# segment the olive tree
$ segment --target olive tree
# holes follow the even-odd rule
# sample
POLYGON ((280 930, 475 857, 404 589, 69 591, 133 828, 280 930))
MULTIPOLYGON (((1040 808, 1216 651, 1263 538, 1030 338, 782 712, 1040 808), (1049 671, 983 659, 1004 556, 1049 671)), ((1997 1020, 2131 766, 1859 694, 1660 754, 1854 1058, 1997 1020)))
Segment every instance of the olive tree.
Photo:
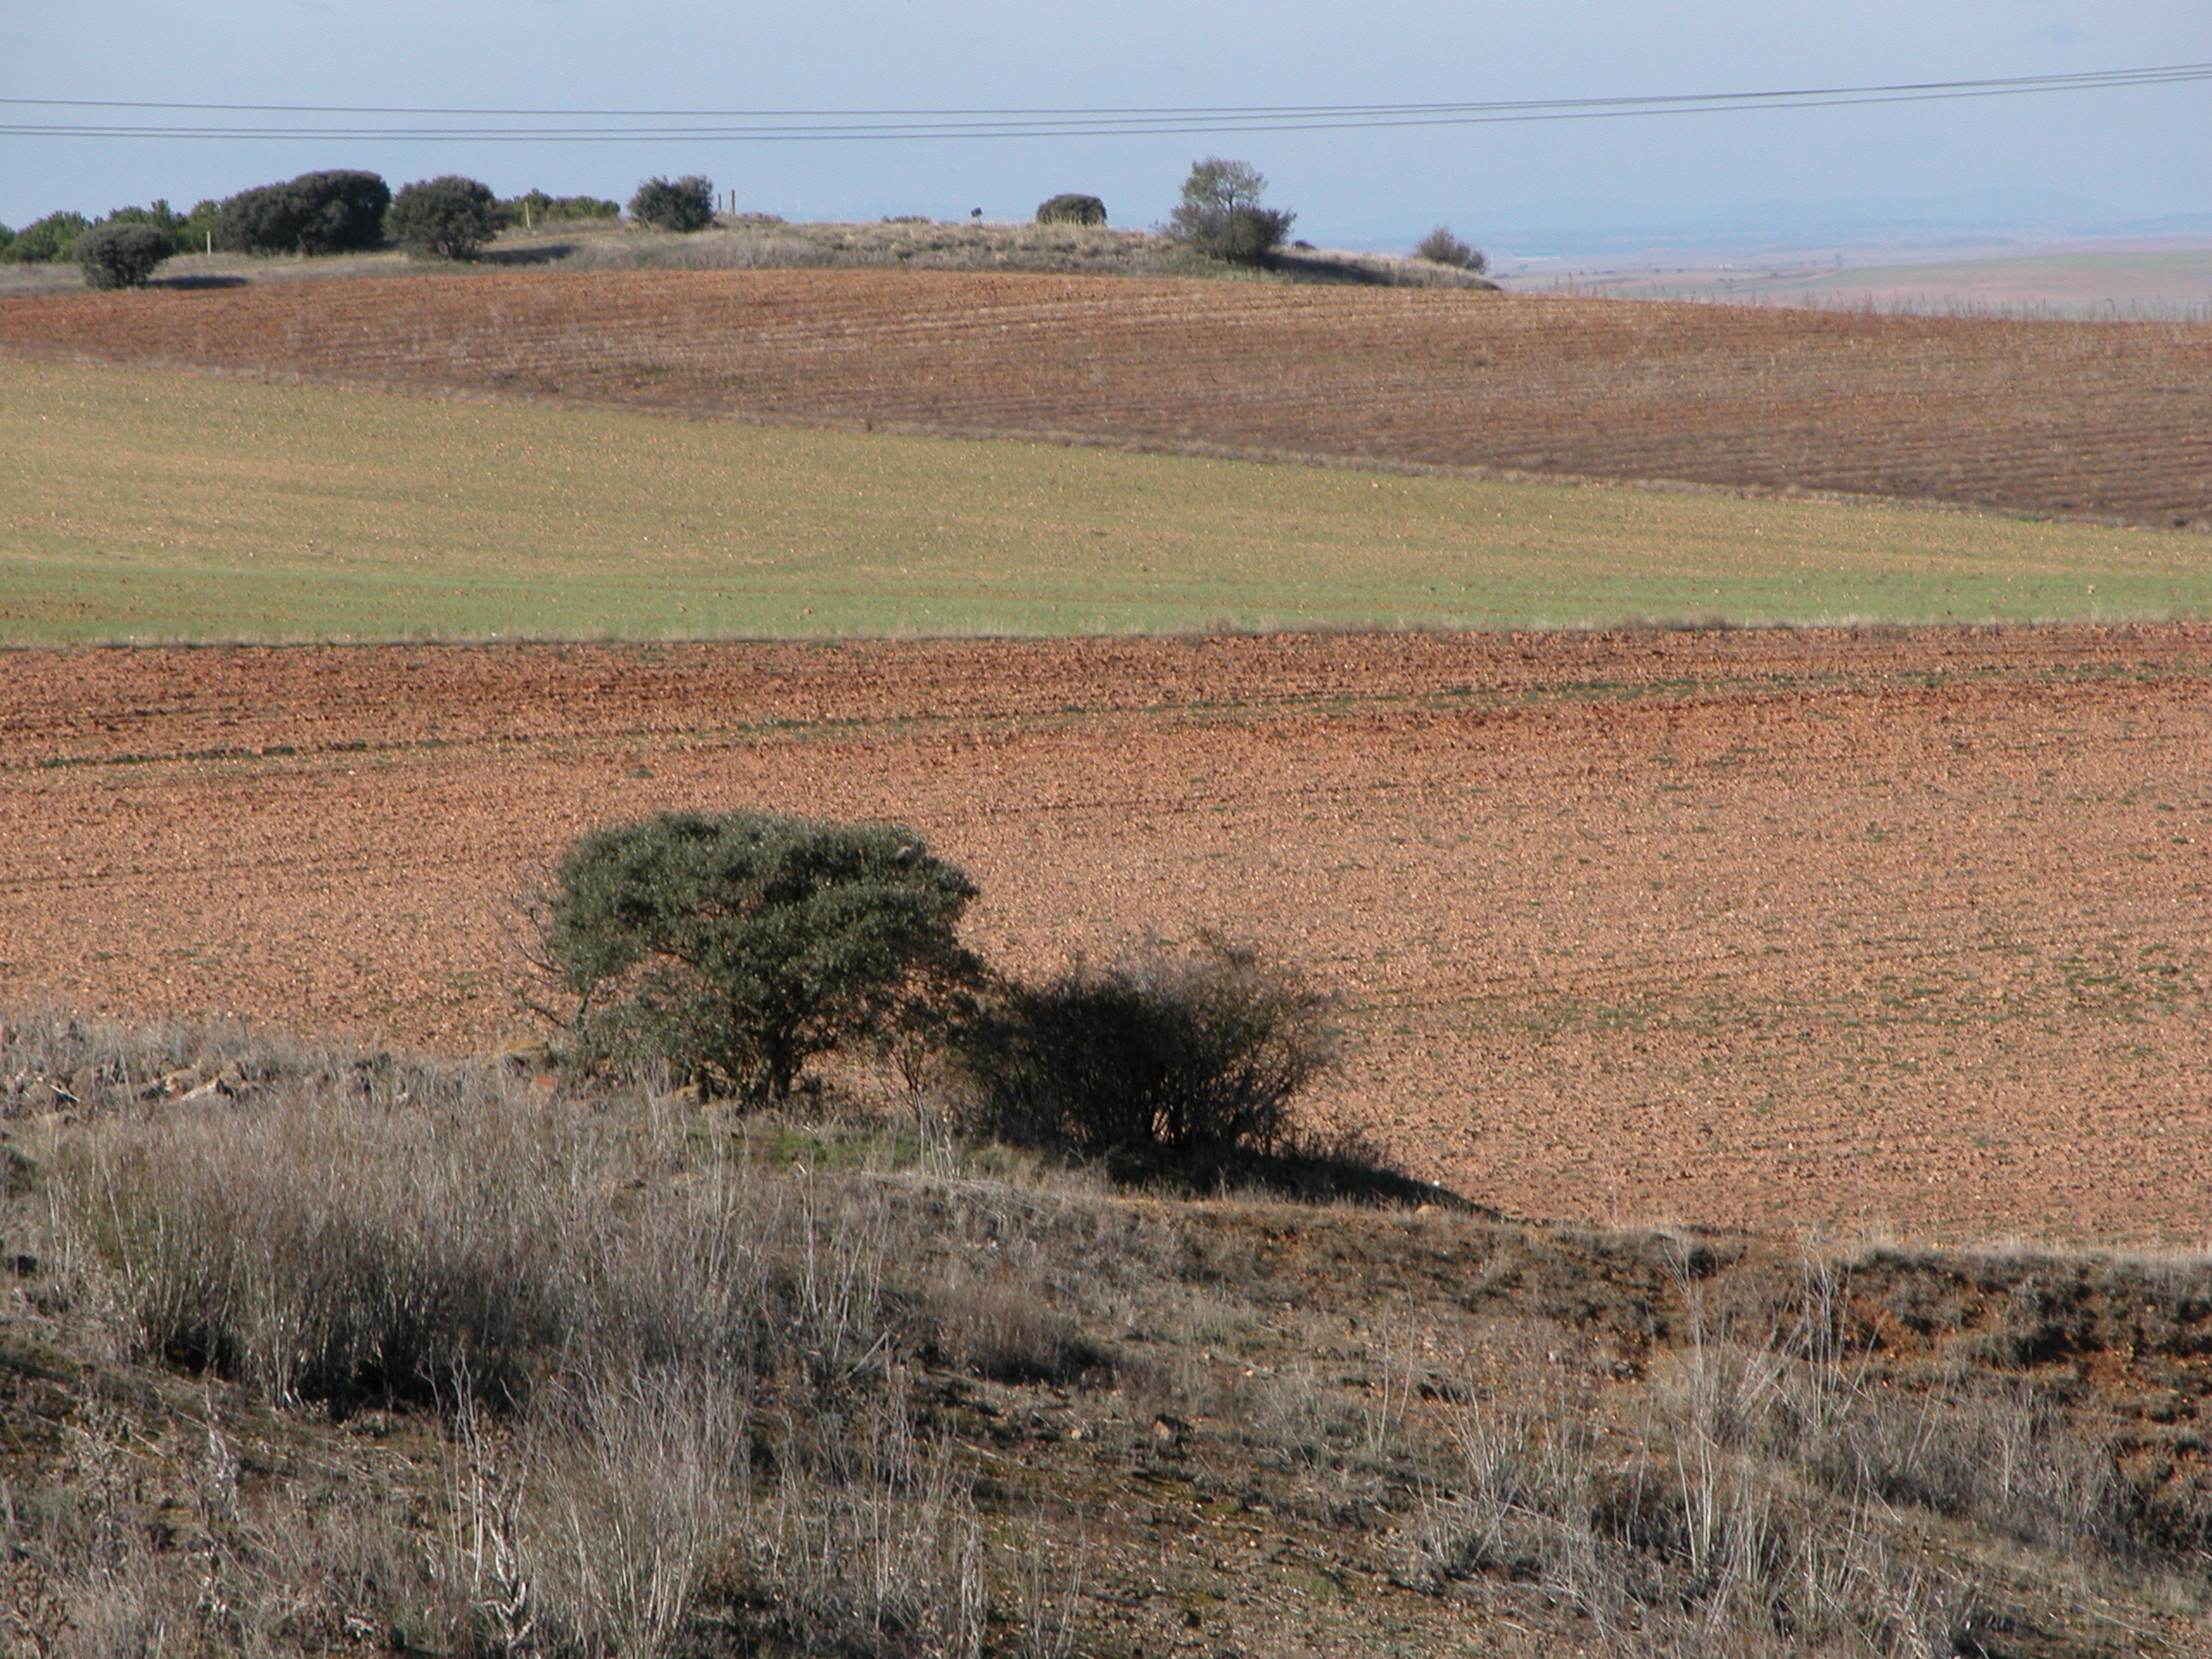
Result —
POLYGON ((961 870, 936 856, 904 825, 837 823, 748 810, 715 815, 677 811, 589 833, 568 849, 535 912, 543 968, 572 998, 571 1011, 547 1010, 574 1031, 584 1058, 662 1061, 709 1093, 762 1103, 785 1099, 811 1058, 860 1041, 889 1042, 957 1001, 982 970, 955 931, 976 890, 961 870))

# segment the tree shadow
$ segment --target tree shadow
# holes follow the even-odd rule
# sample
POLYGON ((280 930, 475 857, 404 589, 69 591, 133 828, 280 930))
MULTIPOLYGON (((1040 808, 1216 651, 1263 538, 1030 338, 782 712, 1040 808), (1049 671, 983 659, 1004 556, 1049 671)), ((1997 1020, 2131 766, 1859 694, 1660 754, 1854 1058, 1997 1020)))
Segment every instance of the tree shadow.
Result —
POLYGON ((483 263, 509 267, 524 267, 556 263, 575 252, 577 245, 573 242, 559 241, 508 247, 491 247, 480 250, 478 257, 483 263))
POLYGON ((1289 1140, 1269 1150, 1238 1149, 1198 1167, 1163 1150, 1123 1151, 1107 1155, 1103 1163, 1116 1183, 1189 1197, 1264 1196, 1306 1204, 1351 1204, 1376 1207, 1432 1208, 1502 1219, 1503 1213, 1472 1201, 1447 1188, 1416 1179, 1392 1166, 1364 1137, 1348 1135, 1323 1140, 1289 1140))

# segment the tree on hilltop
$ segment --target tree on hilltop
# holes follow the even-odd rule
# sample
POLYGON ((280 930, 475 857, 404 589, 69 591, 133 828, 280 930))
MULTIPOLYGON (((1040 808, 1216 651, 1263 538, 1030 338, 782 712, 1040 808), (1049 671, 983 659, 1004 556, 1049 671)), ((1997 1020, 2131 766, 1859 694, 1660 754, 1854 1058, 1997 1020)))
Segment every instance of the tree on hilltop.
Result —
POLYGON ((385 219, 392 201, 389 187, 378 175, 364 171, 338 170, 305 174, 288 181, 255 188, 226 199, 216 213, 213 237, 219 248, 251 253, 315 255, 374 249, 383 245, 385 219))
POLYGON ((702 175, 688 175, 674 180, 656 176, 642 182, 629 203, 628 213, 639 223, 670 232, 690 232, 707 228, 714 220, 713 186, 710 180, 702 175))
POLYGON ((416 253, 455 259, 470 258, 506 224, 506 212, 492 190, 480 181, 461 175, 446 175, 407 185, 397 194, 385 222, 390 234, 416 253))
POLYGON ((1297 216, 1292 211, 1265 207, 1260 201, 1267 188, 1267 179, 1249 163, 1207 156, 1194 163, 1182 188, 1180 201, 1170 217, 1168 232, 1177 239, 1213 257, 1237 264, 1257 264, 1284 241, 1297 216))

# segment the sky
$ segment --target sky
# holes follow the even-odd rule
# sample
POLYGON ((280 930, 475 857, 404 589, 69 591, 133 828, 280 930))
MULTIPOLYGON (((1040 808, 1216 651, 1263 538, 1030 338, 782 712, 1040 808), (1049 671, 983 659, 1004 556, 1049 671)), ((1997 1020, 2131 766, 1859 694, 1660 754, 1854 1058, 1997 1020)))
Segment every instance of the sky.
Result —
MULTIPOLYGON (((1646 96, 2047 74, 2212 61, 2212 5, 2180 0, 1122 0, 1110 6, 1009 0, 812 0, 805 5, 618 0, 0 0, 0 97, 486 108, 671 110, 1023 109, 1309 105, 1646 96)), ((92 215, 162 196, 179 207, 317 168, 367 167, 393 183, 459 171, 509 194, 533 188, 626 200, 643 176, 704 173, 743 207, 798 218, 1027 218, 1041 198, 1067 189, 1101 195, 1115 224, 1147 226, 1165 219, 1192 159, 1212 152, 1253 162, 1270 180, 1269 201, 1298 212, 1297 234, 1327 246, 1406 248, 1440 222, 1506 257, 1608 248, 1944 240, 1953 235, 2212 232, 2212 81, 2188 85, 1903 105, 1385 130, 904 142, 422 142, 382 137, 232 140, 0 135, 0 221, 16 226, 63 207, 92 215)), ((225 119, 5 106, 0 124, 90 119, 225 119)))

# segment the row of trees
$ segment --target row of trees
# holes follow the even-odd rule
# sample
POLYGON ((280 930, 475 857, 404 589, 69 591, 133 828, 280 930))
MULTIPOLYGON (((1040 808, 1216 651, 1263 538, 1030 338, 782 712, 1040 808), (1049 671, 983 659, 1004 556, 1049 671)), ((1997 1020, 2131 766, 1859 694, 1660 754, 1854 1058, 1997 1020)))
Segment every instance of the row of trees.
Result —
POLYGON ((378 248, 393 239, 419 252, 446 257, 468 257, 511 223, 537 225, 614 218, 621 210, 614 201, 588 196, 555 197, 538 190, 503 200, 480 181, 454 175, 412 183, 395 194, 378 174, 359 170, 320 171, 197 204, 189 214, 177 213, 166 200, 117 210, 97 222, 73 211, 51 214, 13 233, 0 225, 0 258, 15 263, 79 263, 95 288, 142 285, 162 259, 195 248, 264 254, 327 254, 378 248))
MULTIPOLYGON (((187 215, 177 214, 166 201, 118 210, 96 224, 74 213, 54 213, 13 234, 0 226, 0 258, 25 262, 78 260, 93 287, 143 284, 160 259, 192 246, 255 253, 312 255, 372 249, 391 238, 427 256, 471 257, 505 226, 611 218, 620 211, 613 201, 588 196, 556 198, 538 190, 503 200, 480 181, 453 175, 409 184, 395 194, 374 172, 330 169, 244 191, 220 201, 202 200, 187 215)), ((1193 164, 1166 227, 1170 236, 1200 252, 1236 264, 1263 264, 1282 244, 1296 219, 1294 211, 1265 206, 1266 178, 1249 162, 1207 156, 1193 164)), ((640 224, 679 233, 704 229, 715 221, 712 181, 696 175, 645 180, 629 201, 629 214, 640 224)), ((1039 206, 1038 222, 1104 225, 1106 208, 1097 197, 1064 193, 1039 206)), ((1421 257, 1479 271, 1487 264, 1479 252, 1441 226, 1420 245, 1421 257)))
POLYGON ((703 1092, 766 1105, 788 1098, 812 1059, 860 1045, 889 1054, 915 1080, 932 1068, 950 1075, 979 1133, 1094 1158, 1130 1173, 1170 1173, 1202 1183, 1219 1178, 1238 1158, 1272 1151, 1287 1133, 1290 1102, 1334 1057, 1330 1001, 1255 951, 1208 939, 1185 951, 1147 944, 1102 968, 1083 965, 1036 982, 994 971, 959 939, 958 923, 977 889, 904 825, 831 823, 753 812, 674 813, 590 833, 568 850, 532 912, 543 981, 562 995, 533 1004, 569 1033, 571 1059, 587 1065, 658 1065, 703 1092))

